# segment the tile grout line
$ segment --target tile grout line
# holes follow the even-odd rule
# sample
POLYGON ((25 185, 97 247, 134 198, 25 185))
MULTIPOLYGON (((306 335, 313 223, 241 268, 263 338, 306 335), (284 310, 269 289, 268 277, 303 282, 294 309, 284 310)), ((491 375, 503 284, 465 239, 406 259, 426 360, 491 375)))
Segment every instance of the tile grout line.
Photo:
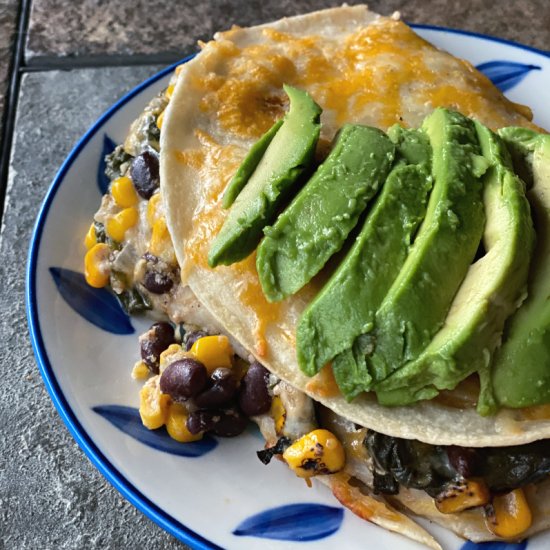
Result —
POLYGON ((30 6, 31 0, 21 0, 19 8, 16 30, 16 36, 12 50, 12 57, 10 65, 9 80, 9 84, 4 108, 2 133, 0 137, 1 141, 0 160, 0 222, 3 219, 8 175, 16 112, 20 85, 21 75, 20 68, 23 64, 25 44, 26 37, 30 12, 30 6))
POLYGON ((14 138, 15 124, 22 78, 27 73, 99 68, 126 66, 169 65, 184 58, 186 54, 179 55, 172 53, 153 55, 143 55, 133 56, 125 55, 103 56, 92 56, 80 59, 52 60, 45 59, 41 62, 25 64, 25 49, 28 32, 32 0, 20 0, 15 27, 15 37, 11 50, 8 75, 9 82, 6 92, 4 110, 0 115, 2 124, 0 134, 0 227, 3 220, 8 182, 9 168, 14 138))
POLYGON ((85 56, 68 60, 44 60, 40 62, 33 61, 31 64, 22 65, 19 69, 21 73, 44 72, 58 70, 60 71, 78 69, 122 67, 156 65, 169 65, 178 62, 196 51, 194 50, 188 50, 176 55, 172 54, 140 55, 116 55, 94 56, 85 56))

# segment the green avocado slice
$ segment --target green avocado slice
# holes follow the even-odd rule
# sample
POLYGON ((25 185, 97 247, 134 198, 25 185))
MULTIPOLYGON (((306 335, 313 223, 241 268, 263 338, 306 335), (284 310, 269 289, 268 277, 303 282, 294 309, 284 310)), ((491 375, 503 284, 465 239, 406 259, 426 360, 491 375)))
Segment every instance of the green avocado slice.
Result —
POLYGON ((512 157, 515 172, 520 176, 527 185, 527 191, 533 186, 533 153, 536 147, 541 134, 531 129, 520 127, 506 127, 498 130, 498 134, 504 141, 512 157))
MULTIPOLYGON (((500 343, 507 318, 514 313, 525 298, 528 272, 535 240, 535 234, 523 181, 514 173, 509 152, 501 139, 487 128, 476 122, 476 128, 482 152, 491 165, 483 179, 484 186, 483 199, 486 215, 483 243, 486 253, 471 266, 454 299, 444 325, 417 359, 407 364, 375 387, 379 402, 384 405, 406 405, 422 399, 432 399, 440 390, 454 389, 460 381, 476 371, 486 379, 491 360, 500 343)), ((488 409, 482 405, 477 409, 485 415, 488 409)))
POLYGON ((383 380, 406 363, 417 358, 442 326, 453 299, 478 249, 485 221, 482 199, 481 177, 487 168, 487 163, 481 153, 473 121, 456 112, 438 108, 424 120, 422 127, 427 134, 433 149, 432 170, 434 185, 429 201, 426 215, 406 261, 375 316, 374 351, 367 359, 370 372, 376 382, 383 380))
POLYGON ((273 221, 282 205, 292 191, 301 175, 311 166, 320 132, 320 117, 322 110, 306 92, 285 85, 284 89, 290 100, 290 108, 280 128, 276 133, 246 184, 235 200, 220 231, 211 245, 208 257, 208 263, 211 268, 221 264, 229 265, 245 258, 256 248, 263 235, 262 231, 264 227, 273 221))
MULTIPOLYGON (((301 316, 297 329, 297 354, 300 367, 307 374, 312 376, 337 355, 350 348, 357 337, 372 327, 375 313, 406 258, 415 233, 425 214, 428 194, 432 184, 430 172, 431 150, 426 135, 418 130, 406 130, 400 127, 393 127, 389 133, 397 148, 397 161, 387 178, 353 245, 336 271, 301 316), (417 164, 409 164, 406 155, 412 152, 417 164)), ((366 385, 369 373, 363 372, 352 377, 335 368, 337 356, 332 365, 338 382, 345 395, 351 393, 344 388, 366 385)))
MULTIPOLYGON (((533 187, 526 193, 532 209, 537 238, 528 284, 528 298, 519 310, 511 319, 506 329, 505 340, 496 356, 491 369, 491 383, 497 405, 513 408, 525 407, 550 403, 550 155, 550 136, 541 134, 532 145, 526 160, 530 166, 533 176, 533 187)), ((504 134, 507 144, 513 137, 513 130, 508 130, 504 134)))
POLYGON ((279 301, 297 292, 318 273, 334 253, 340 250, 350 232, 356 225, 360 216, 385 179, 393 162, 395 147, 387 136, 379 129, 358 125, 345 125, 339 132, 331 152, 297 196, 278 218, 274 226, 264 228, 265 237, 258 248, 256 264, 260 282, 267 299, 272 302, 279 301))
POLYGON ((248 181, 258 165, 275 135, 283 123, 284 119, 280 119, 274 123, 272 127, 253 145, 225 190, 222 201, 222 207, 227 209, 231 206, 248 181))

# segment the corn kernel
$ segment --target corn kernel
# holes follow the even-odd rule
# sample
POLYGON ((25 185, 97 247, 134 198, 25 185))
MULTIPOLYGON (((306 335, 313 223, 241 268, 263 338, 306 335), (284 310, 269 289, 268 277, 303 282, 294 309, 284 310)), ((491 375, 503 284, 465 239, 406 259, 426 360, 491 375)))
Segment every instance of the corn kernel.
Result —
POLYGON ((170 357, 183 351, 182 347, 178 344, 172 344, 161 353, 159 359, 159 366, 162 367, 165 365, 170 357))
POLYGON ((95 228, 93 221, 86 234, 84 241, 85 246, 87 250, 90 250, 97 242, 95 228))
POLYGON ((175 85, 174 84, 170 84, 166 90, 165 94, 168 99, 169 99, 172 97, 175 87, 175 85))
POLYGON ((155 221, 152 227, 152 234, 151 239, 149 245, 149 249, 154 255, 160 256, 163 252, 166 245, 166 241, 169 236, 167 227, 165 219, 162 217, 155 221))
POLYGON ((475 480, 471 479, 454 484, 446 489, 443 493, 436 498, 436 506, 439 511, 446 514, 460 512, 467 509, 487 504, 490 499, 490 493, 486 484, 481 480, 475 480))
POLYGON ((123 242, 126 231, 136 224, 138 220, 138 210, 134 207, 130 207, 122 210, 106 222, 105 229, 110 238, 117 242, 123 242))
POLYGON ((103 243, 97 243, 86 254, 84 260, 84 271, 86 282, 91 286, 95 288, 101 288, 105 286, 109 283, 110 273, 109 259, 110 250, 107 244, 103 243))
POLYGON ((522 489, 518 488, 508 493, 494 497, 491 505, 487 506, 485 510, 485 521, 488 529, 499 537, 506 539, 513 539, 518 537, 528 529, 532 523, 532 514, 522 489))
POLYGON ((131 179, 125 175, 114 180, 111 186, 111 194, 117 205, 122 208, 126 208, 134 206, 137 204, 139 199, 131 179))
POLYGON ((137 361, 133 367, 131 375, 133 379, 138 380, 146 379, 151 372, 148 368, 143 361, 137 361))
POLYGON ((166 428, 169 435, 175 440, 183 443, 197 441, 203 438, 203 433, 201 432, 195 435, 188 431, 186 423, 188 416, 183 406, 177 403, 173 403, 169 406, 166 422, 166 428))
POLYGON ((157 123, 156 121, 157 127, 160 131, 162 128, 162 124, 164 121, 164 112, 163 110, 157 118, 157 123))
POLYGON ((204 364, 210 375, 217 367, 222 367, 231 368, 232 364, 233 350, 228 338, 222 334, 217 336, 207 336, 197 339, 190 350, 190 354, 199 361, 204 364))
POLYGON ((164 425, 167 417, 168 410, 171 400, 169 395, 161 393, 159 384, 160 376, 155 376, 145 383, 140 392, 140 403, 139 412, 143 425, 152 430, 159 428, 164 425))
POLYGON ((345 464, 345 455, 343 447, 339 440, 330 431, 323 429, 317 429, 301 437, 285 450, 283 454, 283 458, 288 465, 298 477, 307 478, 317 475, 325 475, 335 473, 342 469, 345 464))
POLYGON ((164 261, 170 264, 174 264, 177 262, 170 235, 167 227, 165 217, 160 217, 153 225, 151 238, 148 250, 154 255, 160 258, 164 261))
POLYGON ((155 193, 150 199, 147 206, 147 220, 150 227, 152 228, 155 222, 161 217, 161 213, 159 209, 161 198, 160 193, 155 193))
POLYGON ((272 401, 270 413, 275 423, 275 427, 277 435, 281 434, 283 430, 286 418, 286 411, 281 399, 279 396, 275 396, 272 401))

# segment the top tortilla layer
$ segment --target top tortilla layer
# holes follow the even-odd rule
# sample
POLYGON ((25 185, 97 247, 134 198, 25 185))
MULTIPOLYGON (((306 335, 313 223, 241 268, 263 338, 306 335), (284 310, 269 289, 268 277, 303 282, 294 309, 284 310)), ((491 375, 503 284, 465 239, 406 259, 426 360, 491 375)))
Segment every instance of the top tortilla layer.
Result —
POLYGON ((470 446, 493 446, 516 445, 550 436, 550 412, 506 410, 491 418, 480 417, 471 404, 456 393, 446 400, 439 399, 406 407, 389 408, 378 405, 374 395, 363 395, 350 404, 338 393, 330 373, 323 372, 312 380, 301 373, 296 362, 295 327, 299 316, 327 276, 322 273, 297 295, 277 304, 269 304, 263 296, 255 268, 255 254, 237 264, 209 269, 206 259, 209 247, 227 215, 220 205, 224 189, 251 145, 284 113, 286 98, 282 90, 283 82, 307 90, 323 108, 320 150, 327 147, 338 128, 345 122, 361 123, 386 129, 395 122, 416 127, 437 105, 451 108, 478 119, 493 129, 510 125, 536 127, 481 74, 466 62, 434 48, 400 21, 371 13, 366 6, 344 6, 246 29, 236 28, 216 35, 193 60, 183 66, 165 117, 161 137, 161 185, 167 213, 167 221, 185 282, 222 325, 272 372, 348 419, 382 433, 436 444, 470 446))

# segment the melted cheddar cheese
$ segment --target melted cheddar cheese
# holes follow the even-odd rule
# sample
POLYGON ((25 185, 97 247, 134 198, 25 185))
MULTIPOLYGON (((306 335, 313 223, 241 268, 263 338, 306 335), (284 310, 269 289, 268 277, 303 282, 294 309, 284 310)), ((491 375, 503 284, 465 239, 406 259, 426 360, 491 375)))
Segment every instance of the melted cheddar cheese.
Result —
MULTIPOLYGON (((199 110, 210 119, 216 138, 197 130, 198 148, 178 152, 178 161, 194 169, 205 184, 203 194, 193 215, 193 231, 185 246, 185 258, 206 270, 208 249, 228 213, 220 206, 223 192, 249 147, 285 112, 287 100, 282 89, 284 83, 306 89, 324 110, 322 117, 323 131, 320 143, 326 145, 341 125, 347 122, 357 122, 386 129, 395 123, 414 127, 437 106, 446 106, 476 118, 493 128, 511 124, 533 126, 524 116, 529 111, 508 101, 491 83, 469 63, 438 50, 417 35, 400 20, 380 18, 337 41, 316 35, 300 36, 268 28, 262 29, 263 41, 238 46, 231 41, 239 29, 226 32, 204 46, 202 57, 204 70, 192 75, 191 83, 200 97, 199 110)), ((241 303, 253 313, 256 319, 256 352, 261 358, 267 354, 265 332, 270 324, 278 322, 282 304, 270 304, 264 297, 255 268, 255 254, 243 261, 228 267, 221 266, 215 269, 232 271, 241 303)))
MULTIPOLYGON (((515 108, 491 83, 469 63, 439 51, 416 34, 404 22, 382 18, 374 24, 362 28, 348 36, 343 44, 329 44, 320 36, 299 37, 268 28, 263 31, 266 41, 243 48, 229 47, 227 39, 211 44, 225 60, 223 75, 208 73, 194 83, 205 92, 200 108, 214 115, 225 130, 247 137, 258 137, 283 113, 284 101, 281 90, 283 83, 307 89, 324 109, 332 111, 337 125, 364 118, 366 112, 382 130, 395 123, 410 124, 418 111, 424 114, 439 106, 451 107, 466 115, 484 118, 494 128, 510 123, 509 111, 515 108)), ((522 114, 527 112, 520 106, 522 114)))

